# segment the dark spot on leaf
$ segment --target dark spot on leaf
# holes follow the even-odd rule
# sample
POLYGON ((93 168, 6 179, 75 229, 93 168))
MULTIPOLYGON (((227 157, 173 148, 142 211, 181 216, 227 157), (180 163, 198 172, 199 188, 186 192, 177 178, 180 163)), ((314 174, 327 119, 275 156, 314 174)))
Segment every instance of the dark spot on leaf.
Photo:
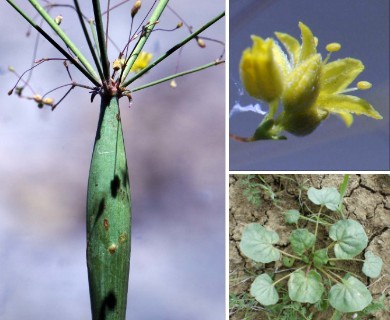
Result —
POLYGON ((120 187, 120 180, 118 175, 115 175, 113 180, 111 182, 111 193, 112 197, 116 198, 118 193, 118 191, 120 187))

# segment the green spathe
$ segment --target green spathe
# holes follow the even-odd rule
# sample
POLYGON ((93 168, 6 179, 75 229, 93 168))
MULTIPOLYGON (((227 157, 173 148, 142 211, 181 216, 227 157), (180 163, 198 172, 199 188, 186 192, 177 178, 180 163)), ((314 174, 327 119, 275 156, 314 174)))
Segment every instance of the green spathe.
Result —
POLYGON ((275 304, 278 302, 279 298, 278 294, 273 284, 272 280, 268 274, 262 274, 257 276, 251 286, 250 291, 251 295, 254 296, 257 301, 266 306, 275 304))
POLYGON ((339 193, 336 188, 326 188, 318 189, 311 187, 310 187, 307 194, 311 202, 318 205, 325 205, 329 210, 336 211, 339 205, 340 201, 341 198, 339 193))
POLYGON ((341 312, 356 312, 362 310, 370 304, 372 300, 372 296, 364 284, 359 280, 352 276, 347 279, 343 278, 343 282, 335 285, 330 289, 329 296, 329 301, 332 307, 341 312))
POLYGON ((335 254, 337 258, 346 259, 350 259, 361 253, 363 249, 367 247, 368 239, 366 234, 362 226, 356 221, 349 219, 341 220, 330 227, 329 234, 330 238, 336 242, 334 249, 335 254))
POLYGON ((255 223, 247 225, 243 231, 242 238, 240 244, 240 249, 243 254, 257 262, 266 263, 279 260, 280 256, 279 250, 272 245, 279 241, 279 235, 274 231, 268 230, 259 224, 255 223))
POLYGON ((92 314, 93 319, 118 320, 124 320, 126 311, 130 255, 130 242, 131 212, 129 183, 125 150, 117 98, 113 97, 109 99, 102 98, 99 121, 89 174, 87 204, 87 262, 92 314))
POLYGON ((305 273, 301 269, 291 274, 290 278, 288 282, 288 288, 289 296, 291 300, 303 303, 315 303, 320 300, 322 295, 324 291, 324 287, 322 283, 322 279, 320 274, 314 270, 305 273))

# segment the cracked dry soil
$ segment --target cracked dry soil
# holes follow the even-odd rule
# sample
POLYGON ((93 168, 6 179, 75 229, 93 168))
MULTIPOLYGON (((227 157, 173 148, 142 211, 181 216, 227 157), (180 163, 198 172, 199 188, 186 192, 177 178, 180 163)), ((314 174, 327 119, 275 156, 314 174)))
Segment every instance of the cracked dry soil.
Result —
MULTIPOLYGON (((229 269, 230 280, 229 292, 236 294, 249 293, 250 285, 256 275, 260 274, 266 270, 282 267, 280 263, 256 264, 245 258, 239 251, 239 244, 243 227, 249 223, 256 222, 276 231, 280 235, 279 247, 288 247, 288 237, 292 229, 284 223, 283 212, 292 209, 298 209, 302 213, 306 205, 315 210, 317 206, 313 206, 307 198, 306 189, 311 186, 316 188, 329 187, 334 187, 338 189, 343 180, 344 175, 328 175, 324 174, 312 175, 299 174, 295 175, 260 175, 272 189, 276 200, 272 200, 269 194, 263 190, 260 194, 261 204, 257 206, 251 203, 243 193, 245 187, 241 181, 246 175, 231 175, 229 182, 229 269)), ((359 221, 364 228, 369 239, 368 246, 359 257, 363 258, 365 250, 370 250, 383 258, 383 265, 380 277, 376 279, 370 279, 361 273, 361 263, 349 262, 342 267, 361 276, 369 287, 374 299, 379 297, 384 292, 386 296, 385 303, 390 310, 390 175, 350 175, 348 184, 344 198, 344 212, 347 217, 359 221)), ((366 319, 390 319, 390 311, 381 311, 366 319)), ((262 320, 267 318, 263 311, 260 308, 246 319, 262 320)), ((230 319, 235 320, 244 319, 245 311, 230 312, 230 319)), ((329 314, 323 312, 316 319, 330 319, 329 314)), ((326 234, 320 234, 318 239, 326 240, 326 234)), ((351 319, 351 314, 347 317, 342 319, 351 319)), ((258 303, 257 307, 262 307, 258 303)))

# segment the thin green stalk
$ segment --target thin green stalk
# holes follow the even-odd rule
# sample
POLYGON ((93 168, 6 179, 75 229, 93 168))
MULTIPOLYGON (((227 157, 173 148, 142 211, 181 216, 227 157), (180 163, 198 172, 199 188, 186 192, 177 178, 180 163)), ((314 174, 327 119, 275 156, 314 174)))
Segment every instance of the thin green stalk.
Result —
MULTIPOLYGON (((272 284, 274 286, 278 283, 287 278, 291 276, 292 273, 289 274, 279 279, 272 284)), ((307 266, 303 266, 299 268, 294 271, 295 272, 300 270, 306 267, 307 266)))
POLYGON ((130 191, 126 155, 123 138, 118 102, 117 97, 106 98, 102 97, 100 115, 89 174, 87 198, 87 262, 92 315, 92 320, 125 320, 130 256, 131 224, 131 214, 130 191))
POLYGON ((98 77, 95 71, 88 61, 80 51, 77 47, 60 27, 54 20, 38 2, 37 0, 28 0, 36 10, 42 17, 50 26, 64 42, 69 49, 73 52, 82 65, 84 66, 91 76, 98 80, 98 77))
POLYGON ((103 82, 104 77, 102 71, 99 60, 94 49, 93 45, 86 27, 82 13, 80 9, 79 3, 78 0, 74 0, 75 7, 79 18, 80 23, 82 27, 83 32, 89 48, 93 58, 100 77, 103 82))
MULTIPOLYGON (((319 222, 320 217, 322 209, 323 209, 323 205, 321 205, 321 206, 318 213, 316 221, 315 233, 314 236, 315 234, 315 239, 317 239, 318 228, 319 222)), ((315 241, 312 248, 312 253, 314 253, 315 249, 316 241, 315 241)))
MULTIPOLYGON (((154 61, 151 64, 141 71, 127 81, 126 81, 120 86, 126 87, 154 67, 159 63, 165 59, 170 55, 183 46, 188 42, 193 39, 197 36, 202 32, 222 18, 225 14, 225 12, 222 12, 222 13, 211 20, 199 29, 193 33, 181 42, 177 44, 171 48, 166 52, 154 61)), ((125 77, 122 77, 122 83, 125 79, 125 77)))
POLYGON ((345 218, 343 210, 343 200, 348 183, 349 178, 349 174, 345 174, 344 177, 343 182, 340 187, 340 203, 338 208, 340 213, 342 217, 342 219, 346 219, 345 218))
POLYGON ((96 31, 95 24, 94 26, 94 21, 95 20, 91 19, 89 21, 89 24, 93 38, 95 46, 94 47, 97 53, 97 57, 98 56, 100 60, 101 58, 98 42, 96 31))
POLYGON ((224 63, 224 61, 215 61, 208 64, 195 68, 166 77, 135 88, 130 91, 133 92, 146 88, 165 82, 182 76, 197 72, 210 67, 215 66, 219 64, 224 63))
POLYGON ((125 68, 121 76, 120 83, 124 82, 140 52, 141 52, 155 25, 170 0, 161 0, 156 7, 149 20, 149 23, 145 30, 144 34, 140 38, 137 43, 128 60, 125 68))
POLYGON ((294 258, 294 259, 302 261, 302 260, 301 258, 296 256, 283 251, 283 250, 278 249, 280 253, 281 253, 287 256, 294 258))
POLYGON ((108 80, 110 76, 109 71, 109 62, 107 52, 104 30, 100 6, 100 1, 98 0, 92 0, 96 28, 99 47, 100 49, 101 63, 103 71, 104 79, 108 80))
POLYGON ((99 81, 92 76, 87 70, 85 70, 83 66, 77 61, 66 51, 38 25, 15 4, 13 0, 6 0, 22 17, 46 39, 64 56, 82 73, 96 86, 100 86, 100 85, 99 81))

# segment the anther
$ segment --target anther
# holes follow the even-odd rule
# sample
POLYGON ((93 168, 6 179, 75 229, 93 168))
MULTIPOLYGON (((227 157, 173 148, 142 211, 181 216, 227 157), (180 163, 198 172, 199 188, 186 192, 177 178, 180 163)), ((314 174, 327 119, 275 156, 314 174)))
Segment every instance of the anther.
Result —
POLYGON ((331 43, 326 46, 326 50, 329 52, 336 52, 340 50, 341 49, 341 45, 338 43, 331 43))
POLYGON ((372 86, 373 85, 369 82, 367 81, 359 81, 357 84, 357 88, 361 90, 366 90, 371 88, 372 86))

